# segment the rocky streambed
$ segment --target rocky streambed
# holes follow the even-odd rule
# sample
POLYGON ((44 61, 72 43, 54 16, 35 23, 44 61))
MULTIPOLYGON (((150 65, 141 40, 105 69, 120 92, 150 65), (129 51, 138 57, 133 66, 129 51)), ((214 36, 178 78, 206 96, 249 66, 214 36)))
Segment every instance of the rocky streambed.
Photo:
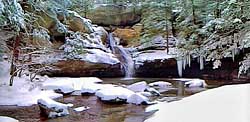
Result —
MULTIPOLYGON (((76 107, 86 106, 90 107, 89 109, 81 112, 77 112, 72 109, 69 109, 69 115, 52 119, 47 118, 47 117, 40 113, 39 105, 34 105, 29 107, 9 106, 1 106, 0 111, 0 115, 12 117, 17 119, 21 122, 41 122, 39 121, 46 122, 70 122, 68 121, 80 122, 84 121, 91 122, 119 122, 117 121, 126 122, 144 122, 145 118, 149 116, 154 113, 146 113, 144 109, 148 106, 146 105, 122 104, 109 103, 109 102, 102 102, 99 98, 93 95, 87 96, 80 96, 64 95, 63 97, 56 100, 63 103, 72 103, 76 107)), ((174 86, 178 85, 173 81, 163 78, 164 79, 146 78, 139 78, 126 81, 122 79, 118 78, 105 78, 103 83, 110 83, 119 85, 124 84, 128 85, 136 82, 144 80, 148 82, 157 81, 161 80, 170 81, 174 86)), ((180 99, 176 95, 177 89, 173 89, 168 91, 162 91, 162 96, 151 98, 155 100, 171 102, 180 99)), ((186 95, 187 96, 201 91, 205 89, 196 88, 194 89, 186 89, 186 95)))

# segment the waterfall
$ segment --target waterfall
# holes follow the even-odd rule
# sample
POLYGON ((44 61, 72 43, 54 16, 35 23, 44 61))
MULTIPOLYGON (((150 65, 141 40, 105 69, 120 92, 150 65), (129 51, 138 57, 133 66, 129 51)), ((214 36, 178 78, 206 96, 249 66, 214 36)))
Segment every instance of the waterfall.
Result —
POLYGON ((125 78, 132 78, 134 73, 134 62, 130 54, 121 46, 117 46, 117 48, 119 51, 119 53, 121 56, 122 61, 121 62, 123 68, 125 72, 125 78))
POLYGON ((112 33, 109 33, 108 38, 108 45, 109 43, 108 48, 110 48, 113 54, 114 52, 115 54, 115 49, 114 51, 115 47, 116 45, 117 47, 117 45, 114 38, 112 33))
POLYGON ((116 53, 120 55, 121 56, 120 59, 121 64, 123 69, 124 69, 125 75, 126 80, 128 78, 132 78, 134 73, 134 62, 131 56, 127 50, 121 46, 117 45, 114 38, 112 33, 111 32, 108 36, 109 46, 112 52, 112 53, 116 53))

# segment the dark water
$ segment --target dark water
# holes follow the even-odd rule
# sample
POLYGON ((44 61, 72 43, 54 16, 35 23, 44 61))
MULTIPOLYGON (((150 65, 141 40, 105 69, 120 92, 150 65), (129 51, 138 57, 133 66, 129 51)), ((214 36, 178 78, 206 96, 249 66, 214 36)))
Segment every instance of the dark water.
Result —
MULTIPOLYGON (((55 119, 48 119, 40 115, 39 106, 35 105, 28 107, 4 106, 0 106, 0 115, 12 117, 17 119, 21 122, 142 122, 150 115, 144 112, 147 106, 143 105, 121 104, 116 104, 104 103, 99 100, 96 96, 65 96, 57 101, 65 103, 70 103, 74 104, 74 107, 89 106, 90 108, 89 110, 81 112, 76 112, 70 109, 70 115, 64 117, 60 117, 55 119)), ((169 79, 159 78, 139 78, 127 80, 122 79, 118 78, 104 78, 104 83, 111 83, 120 85, 123 84, 129 85, 135 82, 144 81, 148 82, 148 83, 156 81, 167 81, 172 83, 176 87, 177 83, 169 79)), ((157 99, 160 101, 174 101, 179 96, 176 96, 177 90, 178 89, 174 88, 167 91, 163 91, 162 96, 153 98, 151 99, 157 99)), ((207 89, 186 89, 185 96, 188 96, 207 89)), ((208 83, 211 88, 221 85, 223 82, 210 81, 208 83)))

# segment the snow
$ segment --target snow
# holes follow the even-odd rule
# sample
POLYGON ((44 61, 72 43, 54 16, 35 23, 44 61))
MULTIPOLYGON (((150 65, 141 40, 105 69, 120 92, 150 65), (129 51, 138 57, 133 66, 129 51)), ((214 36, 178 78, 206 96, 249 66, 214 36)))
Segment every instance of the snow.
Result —
POLYGON ((161 103, 148 107, 145 111, 149 111, 158 109, 158 111, 151 117, 143 122, 202 122, 249 122, 250 106, 248 103, 250 95, 250 84, 243 84, 241 85, 232 85, 224 86, 217 88, 198 93, 192 96, 184 98, 182 100, 169 103, 161 103))
POLYGON ((74 78, 70 78, 64 77, 66 78, 51 78, 44 82, 43 84, 43 88, 46 89, 51 89, 55 90, 59 89, 62 93, 66 94, 71 93, 77 95, 79 95, 79 93, 76 93, 81 91, 83 86, 88 86, 88 84, 101 83, 102 81, 101 79, 94 77, 90 77, 74 78))
POLYGON ((144 96, 149 97, 153 96, 153 94, 149 92, 137 92, 144 96))
POLYGON ((110 53, 107 53, 101 50, 97 49, 89 49, 88 51, 91 53, 87 53, 83 59, 84 60, 95 63, 99 63, 112 64, 112 65, 116 64, 120 62, 116 57, 116 56, 110 53))
POLYGON ((191 87, 189 88, 194 87, 206 87, 207 85, 205 81, 206 80, 201 79, 197 79, 193 78, 195 79, 183 78, 177 78, 172 80, 176 80, 181 82, 185 82, 185 86, 187 87, 191 87))
POLYGON ((73 105, 69 104, 65 104, 57 102, 47 97, 45 97, 38 99, 37 102, 40 106, 44 107, 44 109, 51 109, 55 111, 49 113, 49 118, 57 117, 60 116, 64 116, 69 114, 68 107, 73 105))
POLYGON ((133 91, 136 92, 142 92, 148 87, 146 82, 144 81, 140 82, 138 82, 130 85, 126 87, 128 88, 128 89, 133 91))
POLYGON ((213 63, 213 69, 216 69, 220 67, 221 65, 221 61, 219 60, 215 60, 213 63))
POLYGON ((50 81, 46 81, 48 82, 43 83, 43 89, 50 90, 58 90, 63 93, 65 94, 72 93, 74 90, 73 82, 69 81, 66 80, 68 79, 64 79, 60 80, 56 80, 52 82, 50 81))
POLYGON ((161 95, 159 91, 158 91, 154 88, 148 87, 148 89, 147 87, 145 91, 147 91, 154 95, 159 96, 161 95))
POLYGON ((4 116, 0 116, 0 122, 19 122, 19 121, 13 118, 8 117, 4 116))
POLYGON ((83 106, 83 107, 74 108, 74 111, 78 112, 85 111, 91 108, 87 106, 83 106))
POLYGON ((156 82, 151 83, 148 85, 152 87, 156 86, 160 88, 167 88, 172 87, 172 84, 168 82, 162 81, 158 81, 156 82))
POLYGON ((139 93, 135 93, 133 94, 129 96, 128 95, 127 102, 130 103, 138 105, 144 103, 146 103, 150 100, 148 98, 144 96, 139 93))
POLYGON ((46 108, 52 109, 52 108, 56 110, 58 110, 62 108, 62 109, 66 109, 70 106, 72 106, 72 104, 65 104, 58 102, 54 101, 54 100, 47 97, 45 97, 38 99, 38 101, 37 102, 42 105, 48 107, 46 108))
MULTIPOLYGON (((9 86, 7 82, 1 81, 0 88, 0 105, 9 105, 26 106, 30 106, 37 103, 37 100, 42 97, 49 97, 54 99, 55 98, 62 97, 62 95, 60 94, 58 94, 53 91, 47 90, 49 91, 44 91, 40 90, 37 83, 31 82, 29 81, 28 77, 23 77, 25 76, 21 77, 22 78, 16 77, 14 78, 14 82, 13 86, 9 86)), ((9 79, 10 76, 6 75, 3 79, 9 79)), ((3 77, 0 77, 1 80, 2 78, 3 77)))
POLYGON ((105 88, 111 88, 115 86, 116 85, 108 84, 100 84, 90 83, 86 83, 82 86, 81 93, 83 94, 87 93, 88 94, 94 94, 99 90, 105 88))
POLYGON ((110 101, 118 99, 122 100, 126 100, 128 97, 129 96, 133 94, 134 94, 134 92, 128 89, 121 87, 113 87, 111 88, 105 88, 98 91, 97 91, 95 95, 101 99, 101 100, 106 101, 110 101))
POLYGON ((143 53, 139 52, 138 54, 133 54, 137 56, 134 58, 135 62, 135 64, 140 64, 138 65, 142 64, 147 61, 148 62, 152 62, 156 60, 162 60, 162 61, 166 59, 175 58, 176 56, 174 53, 173 55, 174 49, 170 48, 169 51, 169 53, 167 53, 167 50, 161 50, 144 52, 143 53))
POLYGON ((242 20, 238 18, 235 18, 233 21, 233 23, 242 23, 242 20))

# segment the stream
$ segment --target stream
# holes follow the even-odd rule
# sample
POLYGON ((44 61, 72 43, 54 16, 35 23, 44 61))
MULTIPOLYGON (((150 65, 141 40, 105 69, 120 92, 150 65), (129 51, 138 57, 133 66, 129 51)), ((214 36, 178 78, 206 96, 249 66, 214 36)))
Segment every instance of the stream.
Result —
MULTIPOLYGON (((81 112, 76 112, 70 109, 70 115, 53 119, 49 119, 40 115, 40 111, 38 105, 34 105, 29 107, 5 106, 0 106, 0 115, 12 117, 17 119, 21 122, 143 122, 146 118, 152 114, 144 112, 147 106, 145 105, 121 104, 117 104, 105 103, 101 101, 95 96, 75 96, 67 95, 57 100, 64 103, 70 103, 74 104, 74 107, 89 106, 90 108, 89 110, 81 112)), ((128 80, 125 80, 121 78, 103 78, 104 83, 111 83, 120 85, 125 83, 126 85, 143 80, 149 83, 155 81, 165 81, 170 82, 174 85, 173 89, 166 91, 162 91, 162 96, 153 98, 154 99, 171 102, 176 100, 178 100, 174 98, 182 98, 182 97, 176 96, 177 90, 176 82, 169 79, 163 78, 136 78, 128 80)), ((207 89, 201 88, 190 89, 186 88, 186 93, 184 97, 200 92, 207 89)), ((224 82, 208 81, 209 88, 213 88, 222 85, 217 83, 222 83, 224 82)))

